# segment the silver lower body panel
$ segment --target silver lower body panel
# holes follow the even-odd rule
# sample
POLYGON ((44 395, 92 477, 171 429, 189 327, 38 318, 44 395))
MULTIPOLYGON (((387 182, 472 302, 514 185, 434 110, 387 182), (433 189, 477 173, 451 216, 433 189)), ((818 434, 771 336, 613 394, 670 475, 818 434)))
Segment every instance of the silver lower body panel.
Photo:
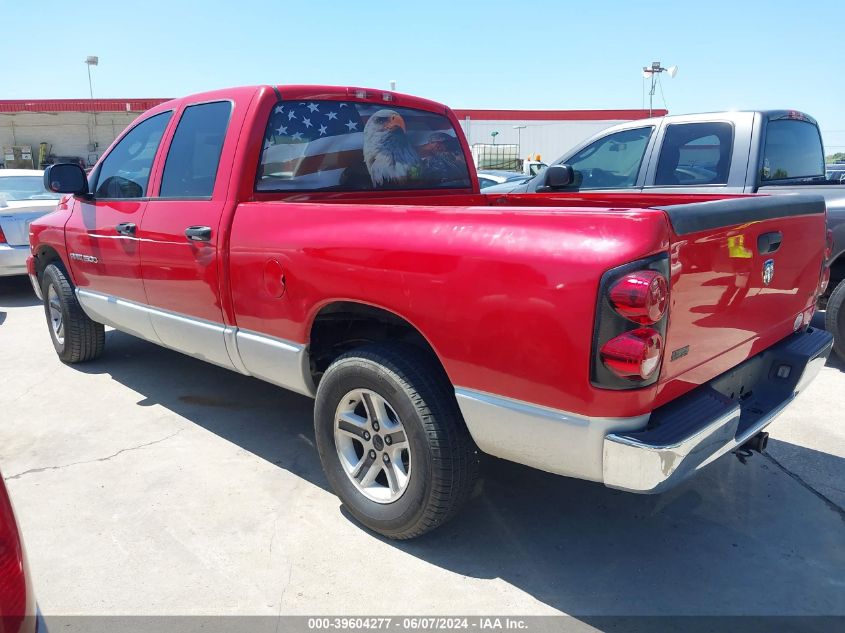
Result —
POLYGON ((84 289, 77 289, 76 294, 84 311, 93 320, 149 341, 246 375, 250 375, 311 397, 316 393, 311 377, 306 346, 267 335, 164 310, 124 299, 84 289))

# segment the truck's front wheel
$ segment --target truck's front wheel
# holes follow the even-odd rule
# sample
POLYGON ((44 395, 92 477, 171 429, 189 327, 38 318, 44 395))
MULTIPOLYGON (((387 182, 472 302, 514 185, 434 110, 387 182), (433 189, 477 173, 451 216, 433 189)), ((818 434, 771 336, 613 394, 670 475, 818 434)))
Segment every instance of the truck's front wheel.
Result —
POLYGON ((344 354, 328 368, 319 385, 315 408, 315 432, 318 451, 329 482, 352 515, 368 528, 391 538, 404 539, 416 537, 438 526, 458 512, 472 490, 478 473, 477 452, 463 421, 451 387, 442 369, 428 354, 412 346, 373 344, 344 354))
POLYGON ((91 360, 101 355, 105 344, 104 326, 90 319, 84 312, 78 301, 64 268, 57 264, 51 264, 46 267, 42 276, 42 290, 46 319, 54 347, 60 359, 66 363, 75 363, 91 360))
POLYGON ((833 335, 834 339, 834 350, 843 361, 845 361, 845 280, 841 280, 834 289, 828 299, 825 316, 825 329, 833 335))

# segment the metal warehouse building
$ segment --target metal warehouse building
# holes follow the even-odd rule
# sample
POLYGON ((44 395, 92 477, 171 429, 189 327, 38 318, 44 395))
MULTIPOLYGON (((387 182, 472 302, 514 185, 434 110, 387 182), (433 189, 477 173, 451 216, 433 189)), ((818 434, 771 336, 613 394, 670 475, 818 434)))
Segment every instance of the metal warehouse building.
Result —
MULTIPOLYGON (((142 112, 166 100, 158 98, 128 99, 88 99, 0 100, 0 143, 7 163, 10 156, 19 161, 27 148, 31 148, 31 160, 37 169, 41 155, 54 157, 48 161, 78 159, 85 165, 92 165, 127 125, 142 112)), ((522 156, 540 154, 545 161, 552 160, 582 140, 611 125, 648 116, 648 110, 499 110, 455 109, 470 145, 483 143, 518 144, 522 156)), ((666 115, 666 110, 655 110, 655 116, 666 115)))
MULTIPOLYGON (((4 151, 4 162, 8 162, 9 149, 15 147, 22 148, 31 147, 33 164, 38 169, 40 143, 46 143, 49 154, 62 160, 78 158, 86 165, 92 165, 129 123, 144 111, 166 100, 164 99, 51 99, 47 100, 0 100, 0 146, 4 151)), ((21 151, 15 153, 19 159, 21 151)))

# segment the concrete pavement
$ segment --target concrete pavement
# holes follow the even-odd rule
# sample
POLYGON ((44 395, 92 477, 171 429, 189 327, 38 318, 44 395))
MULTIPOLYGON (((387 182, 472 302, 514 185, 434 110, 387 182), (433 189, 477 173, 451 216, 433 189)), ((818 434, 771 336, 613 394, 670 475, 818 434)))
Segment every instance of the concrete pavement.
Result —
POLYGON ((484 466, 484 489, 456 520, 427 537, 409 542, 390 542, 356 526, 327 487, 313 443, 311 400, 113 331, 108 333, 104 358, 78 367, 60 364, 50 344, 42 310, 25 280, 0 280, 0 465, 22 526, 41 610, 49 615, 328 614, 573 614, 577 616, 625 614, 845 614, 845 370, 832 360, 807 392, 771 427, 770 457, 756 455, 745 465, 727 455, 695 479, 659 497, 634 496, 491 459, 484 466))

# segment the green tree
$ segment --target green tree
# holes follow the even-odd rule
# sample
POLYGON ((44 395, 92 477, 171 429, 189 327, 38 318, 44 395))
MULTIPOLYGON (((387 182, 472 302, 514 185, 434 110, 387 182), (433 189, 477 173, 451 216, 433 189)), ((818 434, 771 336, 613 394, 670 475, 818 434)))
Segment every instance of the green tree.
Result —
POLYGON ((845 162, 845 152, 839 152, 825 157, 825 162, 829 164, 839 162, 845 162))

